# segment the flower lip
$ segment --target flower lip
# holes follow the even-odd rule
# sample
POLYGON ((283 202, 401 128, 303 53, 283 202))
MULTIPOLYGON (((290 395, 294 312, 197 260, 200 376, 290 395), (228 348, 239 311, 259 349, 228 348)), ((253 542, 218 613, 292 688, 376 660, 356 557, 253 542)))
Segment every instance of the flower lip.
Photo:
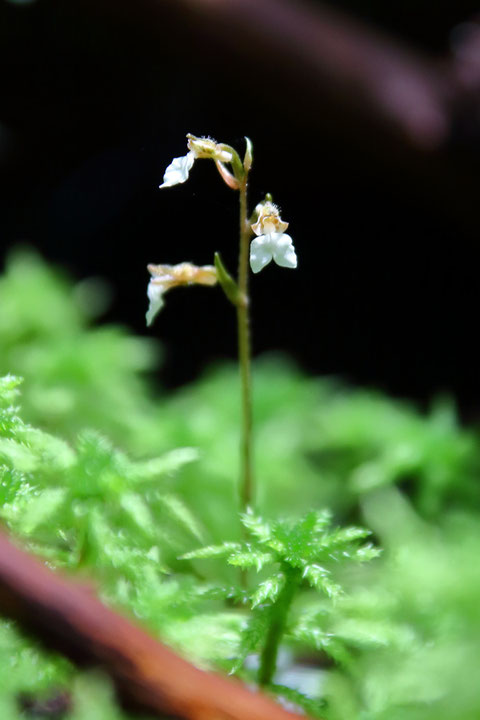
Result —
POLYGON ((294 269, 297 267, 297 258, 292 239, 289 235, 282 233, 274 232, 261 235, 253 240, 250 247, 250 262, 251 268, 254 273, 258 273, 273 259, 278 266, 294 269))

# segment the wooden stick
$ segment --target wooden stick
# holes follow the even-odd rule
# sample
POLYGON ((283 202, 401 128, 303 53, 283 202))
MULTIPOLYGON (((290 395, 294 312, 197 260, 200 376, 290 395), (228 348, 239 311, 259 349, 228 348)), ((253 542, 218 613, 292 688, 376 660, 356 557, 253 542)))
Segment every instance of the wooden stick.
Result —
POLYGON ((161 715, 167 714, 188 720, 293 720, 301 716, 287 711, 262 694, 248 689, 238 681, 200 670, 151 637, 142 629, 121 615, 103 605, 90 590, 49 569, 45 564, 14 545, 4 534, 0 532, 0 610, 39 636, 50 646, 61 650, 76 662, 89 662, 100 666, 112 677, 122 699, 135 708, 161 715))
POLYGON ((445 73, 445 66, 395 40, 387 35, 322 3, 299 2, 294 0, 140 0, 133 5, 129 0, 77 0, 91 12, 107 18, 124 17, 127 22, 141 24, 143 33, 163 39, 166 25, 188 57, 189 33, 195 38, 197 46, 217 49, 220 63, 235 58, 239 61, 237 72, 251 78, 253 97, 259 88, 271 100, 273 118, 276 111, 302 113, 312 116, 313 124, 325 115, 325 104, 347 108, 352 117, 359 116, 382 126, 416 148, 429 149, 441 146, 448 138, 452 118, 450 102, 458 86, 451 73, 445 73))

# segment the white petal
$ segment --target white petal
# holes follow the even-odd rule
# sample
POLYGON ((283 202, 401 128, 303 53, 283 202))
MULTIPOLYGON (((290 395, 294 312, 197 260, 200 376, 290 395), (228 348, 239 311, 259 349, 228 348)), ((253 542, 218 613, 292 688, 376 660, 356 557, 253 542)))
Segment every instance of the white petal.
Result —
POLYGON ((147 326, 150 326, 158 313, 164 305, 163 295, 165 291, 165 287, 152 279, 149 283, 147 293, 150 303, 146 316, 147 326))
POLYGON ((250 265, 253 273, 259 273, 272 259, 273 255, 273 251, 270 240, 270 236, 263 235, 251 241, 250 250, 250 265))
POLYGON ((191 150, 187 155, 173 159, 170 165, 166 169, 163 180, 163 183, 159 186, 160 188, 167 187, 186 182, 189 176, 189 172, 193 165, 195 159, 195 155, 191 150))
POLYGON ((293 269, 297 267, 297 258, 293 244, 292 238, 288 234, 272 233, 270 237, 274 246, 273 251, 273 257, 276 263, 280 266, 293 269))

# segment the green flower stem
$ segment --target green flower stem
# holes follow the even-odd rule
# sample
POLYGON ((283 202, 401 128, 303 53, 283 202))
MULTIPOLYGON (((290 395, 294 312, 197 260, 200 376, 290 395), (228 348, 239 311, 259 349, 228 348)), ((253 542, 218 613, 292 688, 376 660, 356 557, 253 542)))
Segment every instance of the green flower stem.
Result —
POLYGON ((248 173, 245 174, 239 189, 240 211, 240 239, 238 281, 239 297, 237 303, 238 346, 241 384, 242 412, 240 493, 241 509, 244 513, 252 503, 254 494, 253 464, 252 455, 252 391, 251 368, 250 326, 249 315, 248 274, 249 241, 251 232, 247 220, 247 181, 248 173))
POLYGON ((271 616, 268 630, 264 646, 261 653, 258 680, 259 685, 264 686, 271 683, 276 670, 277 660, 280 643, 284 634, 289 611, 301 579, 300 571, 296 570, 289 570, 286 574, 285 584, 279 595, 277 600, 270 609, 271 616))

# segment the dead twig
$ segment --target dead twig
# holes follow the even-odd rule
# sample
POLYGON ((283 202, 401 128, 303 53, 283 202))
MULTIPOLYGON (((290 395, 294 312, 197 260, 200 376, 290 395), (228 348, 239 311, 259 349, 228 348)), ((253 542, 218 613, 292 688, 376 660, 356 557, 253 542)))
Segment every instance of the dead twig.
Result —
MULTIPOLYGON (((294 108, 312 116, 313 124, 325 115, 325 102, 347 108, 351 112, 396 134, 413 147, 428 149, 439 147, 448 139, 452 118, 451 100, 461 89, 456 74, 441 63, 402 44, 362 22, 319 3, 293 0, 141 0, 133 6, 128 0, 104 0, 100 3, 89 0, 79 0, 89 11, 108 18, 121 16, 142 26, 142 32, 163 38, 167 29, 176 35, 182 52, 189 46, 188 33, 196 38, 197 46, 209 52, 217 52, 222 59, 235 57, 239 61, 238 72, 252 79, 251 97, 259 93, 284 113, 294 108)), ((258 98, 252 105, 258 109, 258 98)))

